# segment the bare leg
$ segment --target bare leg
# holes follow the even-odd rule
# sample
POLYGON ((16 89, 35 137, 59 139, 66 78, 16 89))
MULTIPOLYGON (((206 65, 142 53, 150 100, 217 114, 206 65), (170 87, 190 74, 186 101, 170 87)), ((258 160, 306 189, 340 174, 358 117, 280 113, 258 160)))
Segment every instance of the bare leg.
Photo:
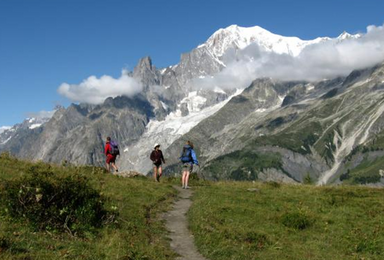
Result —
POLYGON ((185 179, 187 172, 188 171, 183 171, 182 176, 182 186, 184 189, 185 185, 185 179))
POLYGON ((186 172, 185 183, 185 187, 188 187, 188 184, 190 172, 188 171, 186 172))
POLYGON ((158 178, 160 181, 160 177, 162 176, 162 166, 159 166, 158 171, 158 178))
POLYGON ((116 163, 111 163, 112 166, 117 173, 118 169, 116 165, 114 164, 116 163))
POLYGON ((154 176, 155 181, 157 181, 157 168, 155 165, 153 170, 154 174, 153 176, 154 176))
POLYGON ((109 173, 110 171, 110 164, 108 163, 106 163, 106 168, 109 173))

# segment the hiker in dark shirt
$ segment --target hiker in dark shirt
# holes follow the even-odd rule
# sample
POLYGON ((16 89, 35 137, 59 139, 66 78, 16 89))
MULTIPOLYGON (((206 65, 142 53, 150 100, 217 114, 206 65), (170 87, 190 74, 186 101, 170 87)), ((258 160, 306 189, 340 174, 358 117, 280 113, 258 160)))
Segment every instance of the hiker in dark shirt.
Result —
POLYGON ((166 164, 165 163, 165 162, 162 151, 160 150, 160 146, 159 144, 155 144, 154 149, 151 154, 150 157, 151 161, 153 162, 154 168, 153 167, 154 177, 155 181, 159 182, 162 174, 162 163, 166 164))
POLYGON ((118 169, 116 165, 115 164, 116 159, 117 155, 118 154, 114 154, 111 144, 111 137, 107 137, 106 142, 104 153, 106 156, 106 168, 109 173, 111 169, 111 165, 114 168, 115 172, 118 172, 118 169))

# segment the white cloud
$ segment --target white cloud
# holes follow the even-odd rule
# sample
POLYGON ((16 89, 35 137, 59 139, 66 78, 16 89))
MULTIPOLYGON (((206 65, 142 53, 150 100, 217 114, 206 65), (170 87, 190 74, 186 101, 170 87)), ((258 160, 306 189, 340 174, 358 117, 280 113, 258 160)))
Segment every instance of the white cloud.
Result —
MULTIPOLYGON (((286 54, 278 54, 264 50, 255 43, 241 50, 228 50, 223 58, 227 65, 225 69, 212 77, 198 78, 190 82, 195 88, 212 89, 225 89, 246 88, 255 78, 269 77, 281 80, 307 80, 312 81, 333 78, 339 76, 346 76, 353 70, 369 67, 384 61, 384 26, 376 26, 372 25, 367 27, 367 32, 358 38, 341 39, 332 39, 305 47, 297 57, 286 54)), ((100 104, 107 98, 121 95, 132 96, 142 91, 142 85, 133 78, 124 70, 121 76, 116 79, 106 75, 99 78, 91 76, 79 84, 62 83, 57 92, 73 101, 94 104, 100 104)), ((163 88, 152 86, 152 91, 158 94, 162 94, 163 88)))
POLYGON ((142 85, 137 82, 136 80, 129 76, 123 71, 121 76, 117 79, 110 77, 112 76, 105 75, 99 78, 91 76, 79 84, 71 84, 65 83, 61 84, 58 89, 58 93, 68 98, 73 102, 77 102, 93 104, 98 104, 103 103, 106 98, 110 97, 114 97, 122 95, 128 96, 132 96, 142 91, 142 85))
POLYGON ((361 69, 373 66, 384 61, 384 26, 372 26, 367 26, 367 33, 362 34, 360 38, 350 38, 342 41, 335 39, 308 46, 296 57, 285 54, 278 54, 265 51, 259 48, 257 44, 253 44, 244 49, 237 52, 234 58, 234 52, 229 51, 226 60, 237 60, 233 62, 229 62, 225 69, 213 77, 207 77, 203 79, 196 79, 191 83, 198 88, 212 88, 219 87, 223 89, 240 88, 245 88, 255 79, 261 77, 269 77, 282 80, 310 80, 310 81, 334 78, 338 76, 345 76, 355 69, 361 69))
POLYGON ((52 117, 56 111, 56 110, 51 111, 47 111, 43 110, 39 112, 31 112, 27 113, 27 116, 30 118, 34 118, 39 120, 40 119, 48 119, 52 117))

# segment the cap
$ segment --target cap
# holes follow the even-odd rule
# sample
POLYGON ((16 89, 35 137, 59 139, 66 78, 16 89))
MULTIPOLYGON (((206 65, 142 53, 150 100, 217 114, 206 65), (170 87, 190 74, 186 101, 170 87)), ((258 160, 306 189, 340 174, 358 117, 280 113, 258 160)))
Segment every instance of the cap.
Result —
POLYGON ((154 145, 154 148, 159 147, 161 145, 157 143, 154 145))

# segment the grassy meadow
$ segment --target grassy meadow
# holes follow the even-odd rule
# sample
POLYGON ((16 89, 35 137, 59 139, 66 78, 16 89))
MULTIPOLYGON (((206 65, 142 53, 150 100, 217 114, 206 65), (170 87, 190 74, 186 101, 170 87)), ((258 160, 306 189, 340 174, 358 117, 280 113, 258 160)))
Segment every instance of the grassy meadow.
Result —
POLYGON ((0 201, 0 259, 117 259, 172 259, 176 256, 171 250, 166 235, 166 231, 160 217, 162 212, 168 209, 175 196, 175 191, 170 184, 158 184, 144 177, 131 179, 109 175, 102 168, 88 167, 67 167, 55 166, 43 163, 32 163, 18 160, 3 153, 0 157, 0 193, 4 193, 4 184, 19 179, 33 171, 51 172, 53 177, 70 176, 85 176, 88 180, 91 187, 95 189, 104 200, 104 208, 110 212, 118 212, 116 220, 97 228, 86 231, 79 235, 68 232, 60 232, 52 228, 36 229, 27 218, 12 218, 5 212, 6 206, 4 197, 0 201))
POLYGON ((264 259, 384 259, 384 190, 353 186, 327 187, 317 187, 309 185, 281 185, 277 183, 219 182, 208 186, 196 187, 192 206, 188 214, 191 229, 200 252, 209 259, 264 259))
MULTIPOLYGON (((179 178, 162 178, 161 184, 145 177, 123 178, 107 174, 103 169, 95 167, 56 166, 40 162, 34 163, 16 159, 6 154, 1 154, 0 162, 0 259, 174 259, 178 256, 171 250, 161 214, 169 209, 177 194, 171 185, 179 185, 179 178), (41 207, 55 198, 49 192, 60 194, 61 199, 48 210, 41 207), (95 212, 100 212, 101 221, 92 226, 81 220, 93 219, 95 212), (60 210, 55 215, 56 224, 46 217, 54 210, 60 210), (72 206, 64 207, 61 203, 68 199, 72 206), (78 203, 82 205, 78 210, 71 211, 78 203), (83 196, 88 196, 85 202, 78 199, 83 196)), ((188 213, 189 227, 194 236, 197 247, 204 256, 211 260, 238 259, 250 260, 255 259, 384 259, 384 190, 357 186, 318 187, 311 185, 289 185, 272 182, 213 182, 197 180, 196 175, 192 175, 190 184, 194 190, 193 203, 188 213)))

